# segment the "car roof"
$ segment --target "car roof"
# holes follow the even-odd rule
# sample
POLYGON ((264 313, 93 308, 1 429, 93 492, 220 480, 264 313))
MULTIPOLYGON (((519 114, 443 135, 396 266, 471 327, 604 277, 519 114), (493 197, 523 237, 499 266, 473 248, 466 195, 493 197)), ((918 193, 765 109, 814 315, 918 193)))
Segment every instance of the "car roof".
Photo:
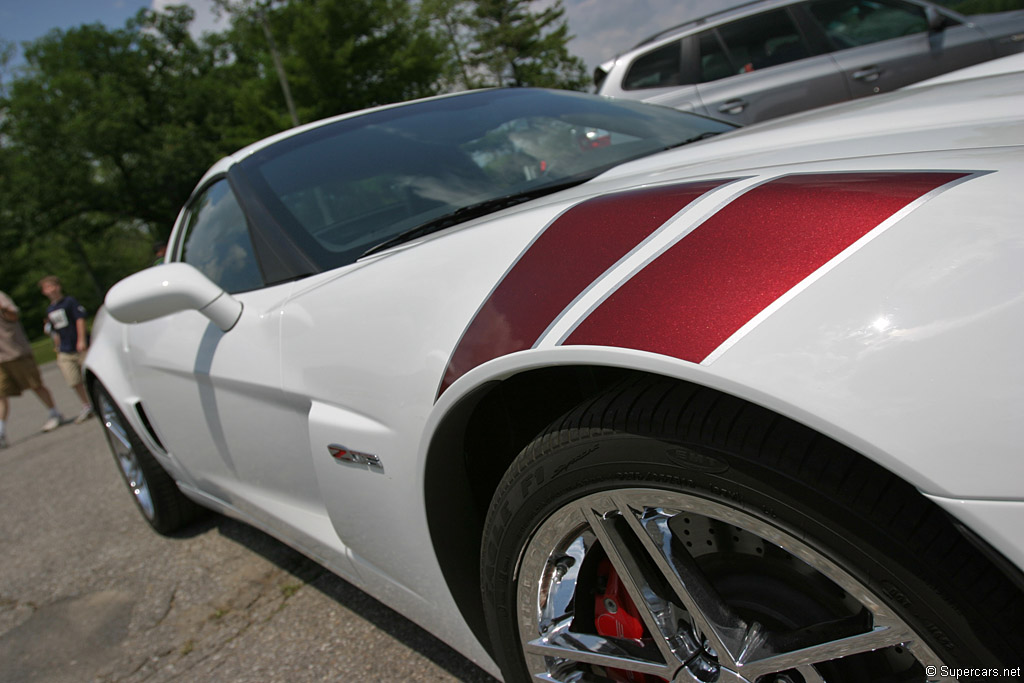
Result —
POLYGON ((709 23, 713 22, 717 24, 760 11, 797 3, 802 0, 750 0, 750 1, 708 14, 703 16, 662 30, 645 38, 632 47, 630 51, 646 46, 666 38, 682 35, 694 29, 703 27, 709 23))
MULTIPOLYGON (((627 53, 669 38, 676 38, 699 28, 703 28, 709 25, 716 26, 738 18, 781 7, 797 4, 806 0, 750 0, 662 30, 645 38, 629 49, 627 53)), ((934 3, 936 10, 948 15, 956 17, 962 17, 957 12, 948 7, 934 3)), ((908 0, 917 4, 917 0, 908 0)))
POLYGON ((194 190, 193 194, 208 182, 210 178, 223 174, 233 165, 259 151, 281 141, 324 126, 346 119, 358 117, 382 110, 397 108, 427 101, 461 96, 492 89, 488 88, 454 92, 425 97, 412 100, 395 102, 358 110, 351 111, 303 124, 277 133, 256 141, 220 159, 205 172, 194 190))

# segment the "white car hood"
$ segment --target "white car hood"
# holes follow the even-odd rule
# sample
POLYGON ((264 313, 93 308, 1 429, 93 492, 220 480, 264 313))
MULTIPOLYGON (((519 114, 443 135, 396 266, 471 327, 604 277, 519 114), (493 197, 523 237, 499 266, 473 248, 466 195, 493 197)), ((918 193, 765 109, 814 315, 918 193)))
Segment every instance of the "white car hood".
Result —
MULTIPOLYGON (((1024 74, 1017 72, 957 83, 953 85, 940 84, 896 92, 794 115, 755 125, 713 139, 616 167, 602 176, 602 180, 623 179, 627 176, 646 174, 653 180, 670 175, 691 175, 755 170, 764 167, 826 160, 871 157, 890 157, 897 154, 1019 145, 1024 144, 1024 74)), ((888 167, 898 163, 890 160, 881 164, 888 167)))

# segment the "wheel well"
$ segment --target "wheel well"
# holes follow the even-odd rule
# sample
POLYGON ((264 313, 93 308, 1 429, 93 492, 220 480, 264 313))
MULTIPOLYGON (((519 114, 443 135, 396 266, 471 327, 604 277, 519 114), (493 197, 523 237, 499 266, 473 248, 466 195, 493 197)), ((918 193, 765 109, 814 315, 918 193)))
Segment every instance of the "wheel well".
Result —
POLYGON ((628 375, 631 371, 605 367, 574 366, 538 369, 483 385, 462 399, 443 420, 430 442, 425 477, 425 494, 428 523, 434 547, 448 586, 470 628, 490 651, 480 597, 479 563, 483 525, 490 501, 502 476, 519 452, 552 422, 576 406, 628 375))
MULTIPOLYGON (((446 416, 435 433, 429 447, 425 477, 425 495, 428 526, 438 560, 450 591, 468 625, 490 652, 494 651, 487 634, 481 597, 480 566, 483 526, 491 500, 503 475, 519 453, 554 421, 589 399, 598 397, 613 385, 629 377, 654 377, 641 371, 595 366, 540 368, 483 385, 462 399, 446 416)), ((964 536, 1019 590, 1024 590, 1024 575, 984 541, 944 514, 960 535, 964 536)), ((900 478, 872 463, 875 468, 896 480, 900 478)), ((732 402, 744 402, 738 398, 721 394, 732 402)))
POLYGON ((97 380, 93 372, 87 369, 84 369, 84 375, 83 380, 87 391, 87 395, 91 398, 93 385, 97 382, 97 380))

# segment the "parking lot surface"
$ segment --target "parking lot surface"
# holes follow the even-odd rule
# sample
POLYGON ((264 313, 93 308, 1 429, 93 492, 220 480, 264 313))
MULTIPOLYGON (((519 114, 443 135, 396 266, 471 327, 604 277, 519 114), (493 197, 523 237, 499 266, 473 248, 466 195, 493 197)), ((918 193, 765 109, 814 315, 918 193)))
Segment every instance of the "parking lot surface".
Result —
MULTIPOLYGON (((80 683, 84 681, 152 682, 177 681, 270 682, 341 681, 495 681, 490 676, 422 629, 307 558, 250 526, 214 514, 175 537, 162 537, 151 531, 134 507, 107 448, 97 419, 78 425, 68 423, 48 435, 37 431, 47 415, 34 394, 13 399, 8 426, 9 448, 0 451, 0 683, 80 683)), ((65 415, 77 415, 76 401, 52 363, 43 368, 44 379, 65 415)))

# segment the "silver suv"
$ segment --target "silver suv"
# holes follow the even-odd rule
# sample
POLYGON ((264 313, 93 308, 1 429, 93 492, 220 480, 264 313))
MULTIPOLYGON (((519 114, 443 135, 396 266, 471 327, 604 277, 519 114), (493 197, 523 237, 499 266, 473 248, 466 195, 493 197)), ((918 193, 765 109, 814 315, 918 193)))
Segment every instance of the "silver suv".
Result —
POLYGON ((597 68, 594 77, 600 94, 648 101, 744 124, 894 89, 953 70, 1024 50, 1024 10, 965 17, 945 8, 917 0, 759 0, 667 30, 648 39, 629 52, 597 68))

